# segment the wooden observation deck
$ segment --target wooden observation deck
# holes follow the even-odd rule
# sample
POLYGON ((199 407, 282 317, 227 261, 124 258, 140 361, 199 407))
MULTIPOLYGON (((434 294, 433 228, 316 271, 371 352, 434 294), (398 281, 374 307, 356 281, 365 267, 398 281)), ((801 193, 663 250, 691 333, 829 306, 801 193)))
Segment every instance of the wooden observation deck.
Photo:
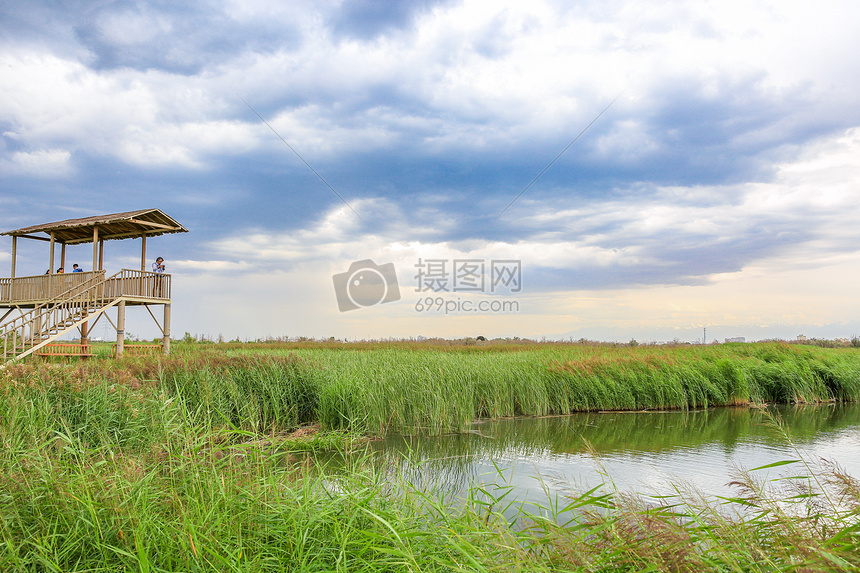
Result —
POLYGON ((116 354, 122 356, 124 343, 125 313, 127 305, 144 306, 162 331, 163 351, 169 353, 171 293, 171 274, 146 271, 146 245, 148 237, 171 233, 188 232, 185 228, 157 208, 62 221, 0 233, 12 237, 12 266, 10 278, 0 278, 0 351, 4 360, 20 358, 40 350, 74 329, 79 329, 81 345, 86 347, 88 334, 103 315, 117 331, 116 354), (124 269, 109 276, 103 268, 104 241, 141 238, 141 264, 139 270, 124 269), (18 238, 49 242, 49 272, 44 275, 17 277, 16 272, 18 238), (66 245, 93 243, 93 271, 54 273, 56 249, 60 245, 60 267, 65 268, 66 245), (163 324, 159 323, 149 306, 163 305, 163 324), (111 320, 106 310, 117 307, 116 324, 111 320))

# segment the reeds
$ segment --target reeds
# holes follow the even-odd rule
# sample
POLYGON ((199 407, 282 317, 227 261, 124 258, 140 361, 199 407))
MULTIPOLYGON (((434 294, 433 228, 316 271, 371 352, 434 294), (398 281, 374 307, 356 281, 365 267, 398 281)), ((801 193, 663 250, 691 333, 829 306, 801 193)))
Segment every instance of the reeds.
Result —
POLYGON ((176 399, 163 403, 147 417, 153 424, 148 447, 109 448, 88 444, 72 435, 39 427, 43 441, 16 445, 0 454, 0 571, 427 571, 848 571, 860 566, 860 484, 834 466, 803 466, 795 479, 759 480, 754 469, 738 476, 735 497, 708 500, 694 492, 681 491, 673 498, 650 498, 601 489, 549 499, 540 506, 526 506, 506 496, 510 490, 503 478, 471 489, 464 500, 447 500, 432 490, 417 488, 386 471, 373 471, 368 459, 357 454, 336 472, 290 452, 290 443, 250 438, 245 432, 206 431, 196 425, 195 415, 176 399))
POLYGON ((262 353, 248 350, 179 353, 168 359, 105 360, 67 366, 28 363, 0 369, 0 571, 624 571, 819 571, 860 567, 860 485, 836 466, 802 466, 799 478, 769 482, 756 479, 756 470, 739 475, 735 497, 715 501, 681 490, 674 499, 654 499, 596 490, 548 500, 544 507, 518 507, 504 481, 472 489, 465 500, 446 500, 441 493, 416 487, 378 470, 363 455, 344 456, 345 449, 358 447, 355 435, 329 431, 337 428, 380 434, 397 429, 436 432, 465 425, 476 416, 532 415, 609 407, 690 407, 778 398, 792 400, 857 399, 857 358, 852 351, 765 345, 727 349, 657 350, 543 346, 504 352, 481 350, 435 352, 419 349, 324 350, 309 348, 262 353), (296 443, 289 431, 316 421, 323 430, 296 443), (337 470, 325 465, 326 451, 340 460, 337 470))
POLYGON ((777 402, 782 403, 860 400, 860 353, 855 349, 829 349, 771 343, 761 344, 663 348, 646 347, 624 348, 579 345, 483 346, 457 347, 382 345, 359 349, 299 346, 275 350, 260 344, 239 349, 189 345, 170 358, 99 360, 73 366, 25 364, 7 368, 6 383, 22 386, 41 384, 45 394, 37 398, 56 405, 58 416, 85 433, 110 423, 118 430, 134 423, 128 409, 145 393, 163 394, 164 399, 178 398, 201 425, 245 430, 252 432, 276 431, 319 422, 323 428, 381 435, 391 432, 428 433, 463 431, 474 419, 561 414, 582 411, 665 409, 692 409, 777 402), (87 394, 88 411, 76 411, 77 392, 102 380, 113 394, 87 394))

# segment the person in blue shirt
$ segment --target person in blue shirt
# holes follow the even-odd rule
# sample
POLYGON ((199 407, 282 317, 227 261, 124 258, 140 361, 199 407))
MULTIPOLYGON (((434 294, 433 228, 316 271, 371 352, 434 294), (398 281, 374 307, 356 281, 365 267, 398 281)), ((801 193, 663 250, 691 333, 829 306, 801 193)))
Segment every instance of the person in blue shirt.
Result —
POLYGON ((73 268, 72 272, 83 272, 83 271, 79 266, 78 264, 73 264, 73 268))
MULTIPOLYGON (((154 283, 153 295, 159 299, 163 296, 165 289, 164 281, 167 277, 156 277, 154 283)), ((164 274, 165 270, 164 259, 161 257, 157 257, 155 261, 152 265, 152 273, 164 274)))

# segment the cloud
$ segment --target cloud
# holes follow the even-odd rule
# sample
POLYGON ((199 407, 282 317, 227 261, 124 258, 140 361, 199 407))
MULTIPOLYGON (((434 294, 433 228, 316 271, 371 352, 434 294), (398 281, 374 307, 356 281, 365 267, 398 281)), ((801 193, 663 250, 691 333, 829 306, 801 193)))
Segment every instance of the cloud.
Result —
MULTIPOLYGON (((49 220, 158 205, 194 230, 190 239, 170 239, 175 268, 200 281, 234 271, 259 277, 300 272, 291 289, 313 275, 323 284, 352 261, 375 256, 409 268, 417 256, 522 258, 534 300, 575 299, 577 292, 638 293, 642 289, 707 289, 769 260, 800 276, 853 253, 857 238, 858 61, 852 54, 859 6, 847 0, 747 2, 578 2, 497 0, 365 2, 131 2, 68 4, 37 1, 0 4, 0 180, 16 194, 6 217, 12 222, 36 211, 49 220), (564 154, 558 154, 623 90, 623 94, 564 154), (239 97, 249 102, 300 156, 286 147, 239 97), (551 165, 501 218, 497 216, 551 161, 551 165)), ((213 288, 206 296, 227 300, 213 288)))
POLYGON ((194 75, 209 66, 217 65, 244 51, 271 51, 297 42, 298 38, 294 22, 299 5, 293 2, 292 11, 272 3, 257 12, 238 9, 229 2, 216 6, 207 1, 192 1, 184 3, 119 1, 107 3, 75 3, 67 5, 35 0, 26 6, 5 4, 0 9, 3 23, 0 27, 8 39, 36 46, 46 46, 58 51, 73 52, 97 70, 133 69, 142 71, 159 70, 182 75, 194 75))
MULTIPOLYGON (((5 56, 9 74, 3 90, 21 104, 1 112, 32 149, 62 147, 77 152, 116 157, 135 166, 198 169, 221 159, 224 153, 243 154, 259 149, 275 149, 269 133, 231 92, 240 92, 310 163, 329 173, 354 168, 352 177, 414 194, 435 194, 440 187, 474 189, 478 182, 512 176, 514 194, 573 138, 626 85, 625 96, 539 181, 543 189, 562 188, 573 179, 581 195, 610 185, 653 182, 659 185, 732 182, 769 178, 772 160, 790 155, 796 145, 847 126, 844 113, 856 84, 846 75, 822 76, 818 66, 785 67, 778 50, 759 50, 765 42, 789 48, 796 42, 789 34, 807 14, 793 4, 742 8, 746 17, 730 17, 706 4, 659 3, 646 10, 624 1, 598 9, 589 4, 571 9, 545 2, 529 5, 513 2, 399 3, 380 13, 378 3, 297 4, 293 13, 271 4, 251 8, 229 3, 220 11, 205 3, 176 6, 119 2, 78 13, 38 9, 56 27, 79 26, 78 40, 97 56, 94 64, 72 49, 70 60, 19 46, 5 56), (333 39, 321 23, 356 31, 348 40, 333 39), (268 38, 264 30, 288 24, 297 33, 268 38), (251 30, 265 22, 260 41, 251 30), (486 47, 491 36, 505 49, 486 47), (383 41, 369 38, 390 29, 383 41), (166 50, 180 54, 174 62, 166 50)), ((41 30, 42 25, 18 11, 7 9, 11 15, 41 30)), ((380 192, 365 187, 357 192, 365 198, 380 192)))
POLYGON ((39 178, 50 178, 63 177, 69 175, 72 169, 70 162, 71 154, 68 150, 58 149, 50 149, 31 152, 16 151, 11 156, 11 160, 7 165, 7 169, 39 178))
POLYGON ((409 28, 415 19, 422 14, 432 13, 433 7, 451 4, 452 0, 419 0, 354 0, 339 2, 336 10, 332 13, 331 26, 336 35, 362 39, 372 39, 386 32, 398 31, 404 28, 409 28))
POLYGON ((831 253, 854 251, 860 232, 854 223, 860 215, 856 200, 858 171, 853 159, 860 150, 860 130, 852 129, 840 137, 819 141, 804 152, 799 160, 780 166, 773 182, 720 186, 672 187, 637 190, 614 199, 582 201, 532 200, 517 207, 507 225, 516 231, 514 240, 487 240, 479 227, 469 232, 470 214, 445 212, 446 204, 407 208, 407 202, 381 199, 355 201, 354 206, 364 221, 342 204, 308 227, 287 232, 251 230, 213 242, 207 247, 224 259, 239 261, 261 268, 274 264, 283 269, 307 261, 328 261, 332 266, 353 260, 387 257, 407 267, 420 257, 455 259, 472 257, 521 259, 540 279, 533 288, 543 290, 593 288, 616 288, 622 285, 679 284, 706 284, 712 275, 737 272, 756 261, 788 252, 796 253, 795 264, 813 269, 831 253), (466 228, 458 241, 452 229, 466 228))
POLYGON ((110 74, 97 74, 79 63, 45 55, 6 55, 0 58, 7 71, 0 83, 12 96, 2 110, 11 128, 5 135, 14 139, 18 146, 52 145, 65 144, 68 148, 88 156, 114 157, 133 165, 200 168, 216 157, 228 154, 246 153, 255 148, 262 129, 258 126, 232 121, 207 119, 205 109, 212 103, 205 101, 211 97, 191 85, 165 92, 158 78, 150 77, 147 84, 126 71, 110 74))

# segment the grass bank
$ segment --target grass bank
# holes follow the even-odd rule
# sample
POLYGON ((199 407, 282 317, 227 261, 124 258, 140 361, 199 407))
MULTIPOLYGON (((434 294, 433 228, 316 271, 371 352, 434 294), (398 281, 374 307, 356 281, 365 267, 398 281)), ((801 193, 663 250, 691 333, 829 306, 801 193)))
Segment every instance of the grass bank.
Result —
POLYGON ((736 498, 705 502, 693 493, 670 499, 651 499, 598 490, 548 499, 543 507, 516 507, 501 476, 495 485, 473 489, 464 502, 450 502, 377 471, 359 454, 350 456, 347 468, 328 469, 323 460, 361 447, 360 434, 419 429, 432 432, 461 427, 478 416, 538 415, 605 408, 686 408, 765 401, 857 400, 859 359, 854 351, 764 344, 689 349, 611 348, 581 346, 474 347, 443 350, 407 346, 261 348, 253 346, 213 350, 181 345, 169 359, 95 360, 67 365, 48 365, 33 361, 0 369, 0 570, 7 571, 695 571, 822 571, 860 567, 860 485, 837 468, 800 466, 797 479, 759 483, 754 471, 738 476, 736 498), (319 431, 304 435, 309 424, 318 424, 319 431))
POLYGON ((319 464, 324 457, 302 454, 361 446, 347 436, 323 433, 299 438, 202 425, 201 413, 180 397, 157 392, 143 400, 138 392, 125 395, 125 411, 100 424, 103 400, 124 390, 98 384, 77 391, 81 400, 69 405, 64 415, 92 416, 86 433, 30 394, 6 390, 0 408, 0 571, 226 571, 245 572, 272 571, 413 572, 462 571, 812 571, 848 570, 860 566, 860 484, 834 467, 815 468, 800 465, 796 479, 759 483, 754 471, 738 476, 736 498, 705 502, 693 492, 670 499, 653 499, 600 490, 548 498, 542 506, 516 506, 503 479, 471 490, 466 500, 449 503, 433 490, 422 490, 376 470, 359 453, 349 457, 350 463, 334 472, 319 464))
MULTIPOLYGON (((860 350, 764 343, 671 348, 653 347, 621 348, 571 344, 518 346, 504 345, 447 347, 401 344, 351 345, 233 346, 178 344, 172 357, 95 360, 70 366, 35 363, 7 367, 6 384, 18 387, 37 386, 48 394, 46 399, 68 409, 75 399, 61 400, 59 395, 101 381, 119 390, 161 393, 169 399, 178 397, 199 423, 256 432, 275 431, 317 422, 325 429, 382 435, 391 432, 435 433, 464 430, 474 419, 561 414, 584 411, 662 409, 690 409, 769 402, 799 403, 860 400, 860 350)), ((110 406, 111 397, 104 397, 99 420, 87 420, 87 425, 124 415, 126 405, 110 406)), ((81 419, 82 413, 63 412, 60 417, 81 419)))

